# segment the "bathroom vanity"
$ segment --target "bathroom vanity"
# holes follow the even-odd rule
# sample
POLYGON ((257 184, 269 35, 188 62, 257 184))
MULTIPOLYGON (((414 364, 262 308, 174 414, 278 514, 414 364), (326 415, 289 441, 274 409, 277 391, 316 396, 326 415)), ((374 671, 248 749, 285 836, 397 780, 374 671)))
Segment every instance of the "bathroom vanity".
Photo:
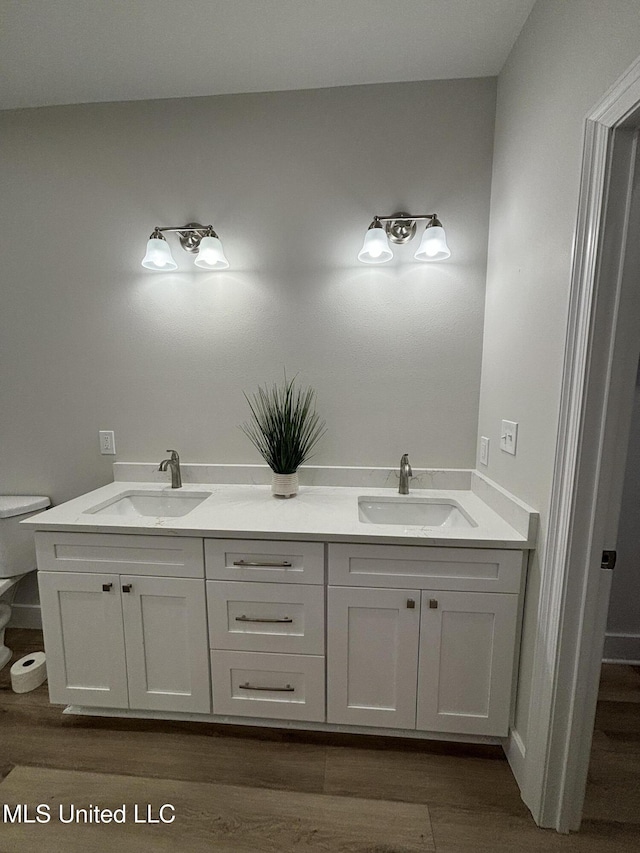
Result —
POLYGON ((83 713, 107 713, 472 740, 506 737, 512 713, 527 555, 535 537, 536 516, 521 505, 515 511, 523 525, 519 532, 472 490, 419 490, 397 501, 390 489, 307 487, 294 500, 276 501, 265 486, 192 484, 179 490, 185 501, 152 483, 117 482, 35 517, 29 523, 35 529, 41 602, 51 701, 83 713), (429 525, 402 524, 402 513, 429 512, 429 525), (382 513, 383 522, 367 520, 365 513, 382 513), (189 504, 183 515, 152 515, 147 513, 180 511, 189 504))

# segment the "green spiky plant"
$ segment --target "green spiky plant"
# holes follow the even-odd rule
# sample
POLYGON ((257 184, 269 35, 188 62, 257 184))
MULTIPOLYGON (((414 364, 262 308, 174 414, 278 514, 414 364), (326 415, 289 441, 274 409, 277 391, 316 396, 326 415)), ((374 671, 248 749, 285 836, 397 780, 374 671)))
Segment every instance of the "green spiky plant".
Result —
POLYGON ((294 474, 303 463, 310 458, 313 450, 326 431, 325 421, 320 421, 314 407, 315 390, 309 387, 302 389, 295 386, 295 377, 289 381, 284 374, 284 381, 271 387, 259 387, 257 393, 250 397, 243 392, 251 410, 251 420, 242 424, 241 428, 257 449, 275 474, 294 474))

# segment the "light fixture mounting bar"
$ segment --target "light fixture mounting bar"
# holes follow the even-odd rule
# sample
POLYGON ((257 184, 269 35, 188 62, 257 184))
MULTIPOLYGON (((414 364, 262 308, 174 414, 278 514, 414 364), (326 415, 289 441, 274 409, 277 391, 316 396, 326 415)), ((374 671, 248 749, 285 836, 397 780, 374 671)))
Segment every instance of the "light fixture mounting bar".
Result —
POLYGON ((205 237, 218 237, 211 225, 205 226, 200 223, 192 222, 182 226, 156 227, 154 233, 175 232, 179 234, 180 243, 183 249, 188 252, 194 254, 198 253, 201 241, 205 237))
POLYGON ((397 214, 390 216, 374 216, 374 219, 382 222, 391 221, 418 221, 437 218, 437 214, 414 215, 404 214, 397 214))
POLYGON ((417 222, 420 221, 428 220, 427 229, 431 226, 440 224, 436 214, 427 214, 413 215, 403 211, 399 211, 394 214, 389 216, 375 216, 373 224, 379 224, 381 228, 384 222, 384 229, 388 237, 393 243, 402 244, 408 242, 415 236, 417 228, 417 222))
POLYGON ((165 232, 204 232, 210 229, 212 230, 212 225, 206 226, 194 223, 193 223, 185 226, 175 227, 157 227, 154 231, 165 232))

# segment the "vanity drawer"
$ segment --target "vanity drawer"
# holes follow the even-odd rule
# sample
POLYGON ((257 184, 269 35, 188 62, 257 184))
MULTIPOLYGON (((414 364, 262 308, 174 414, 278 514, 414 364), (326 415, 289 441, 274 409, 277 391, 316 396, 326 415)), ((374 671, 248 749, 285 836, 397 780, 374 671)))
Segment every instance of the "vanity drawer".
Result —
POLYGON ((329 544, 329 584, 335 586, 401 588, 519 593, 521 586, 521 578, 527 552, 508 550, 372 545, 329 544))
POLYGON ((324 585, 324 543, 315 542, 205 539, 206 578, 220 580, 270 582, 324 585))
POLYGON ((325 658, 320 656, 271 654, 239 651, 211 651, 211 666, 213 689, 213 714, 294 720, 325 721, 325 658))
POLYGON ((316 585, 260 583, 219 581, 207 581, 207 592, 210 648, 220 649, 324 655, 324 588, 316 585))
POLYGON ((184 537, 81 533, 48 531, 35 533, 37 563, 39 571, 90 572, 175 577, 204 577, 203 539, 199 538, 184 537))

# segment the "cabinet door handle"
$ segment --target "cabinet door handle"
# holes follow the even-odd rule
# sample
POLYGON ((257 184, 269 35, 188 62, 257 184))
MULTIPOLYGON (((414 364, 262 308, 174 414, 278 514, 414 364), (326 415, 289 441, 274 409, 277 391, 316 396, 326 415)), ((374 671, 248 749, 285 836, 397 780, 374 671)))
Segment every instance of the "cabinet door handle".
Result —
POLYGON ((122 591, 125 593, 130 593, 132 588, 132 585, 130 584, 124 584, 122 587, 122 591))
POLYGON ((429 608, 432 609, 437 609, 438 607, 438 600, 436 599, 429 599, 429 608))
POLYGON ((249 617, 245 615, 235 617, 235 621, 253 623, 293 623, 293 619, 288 617, 280 618, 257 618, 249 617))
POLYGON ((416 603, 414 599, 407 599, 406 605, 407 609, 415 609, 416 603))
POLYGON ((102 590, 103 592, 107 592, 111 591, 113 584, 111 583, 104 583, 106 584, 102 584, 102 590))
POLYGON ((291 567, 292 563, 288 561, 262 562, 256 562, 241 560, 232 562, 234 566, 245 567, 273 567, 284 568, 291 567))
POLYGON ((250 690, 259 691, 282 692, 294 692, 296 688, 288 684, 286 686, 282 687, 254 686, 247 682, 239 685, 240 688, 250 690))

